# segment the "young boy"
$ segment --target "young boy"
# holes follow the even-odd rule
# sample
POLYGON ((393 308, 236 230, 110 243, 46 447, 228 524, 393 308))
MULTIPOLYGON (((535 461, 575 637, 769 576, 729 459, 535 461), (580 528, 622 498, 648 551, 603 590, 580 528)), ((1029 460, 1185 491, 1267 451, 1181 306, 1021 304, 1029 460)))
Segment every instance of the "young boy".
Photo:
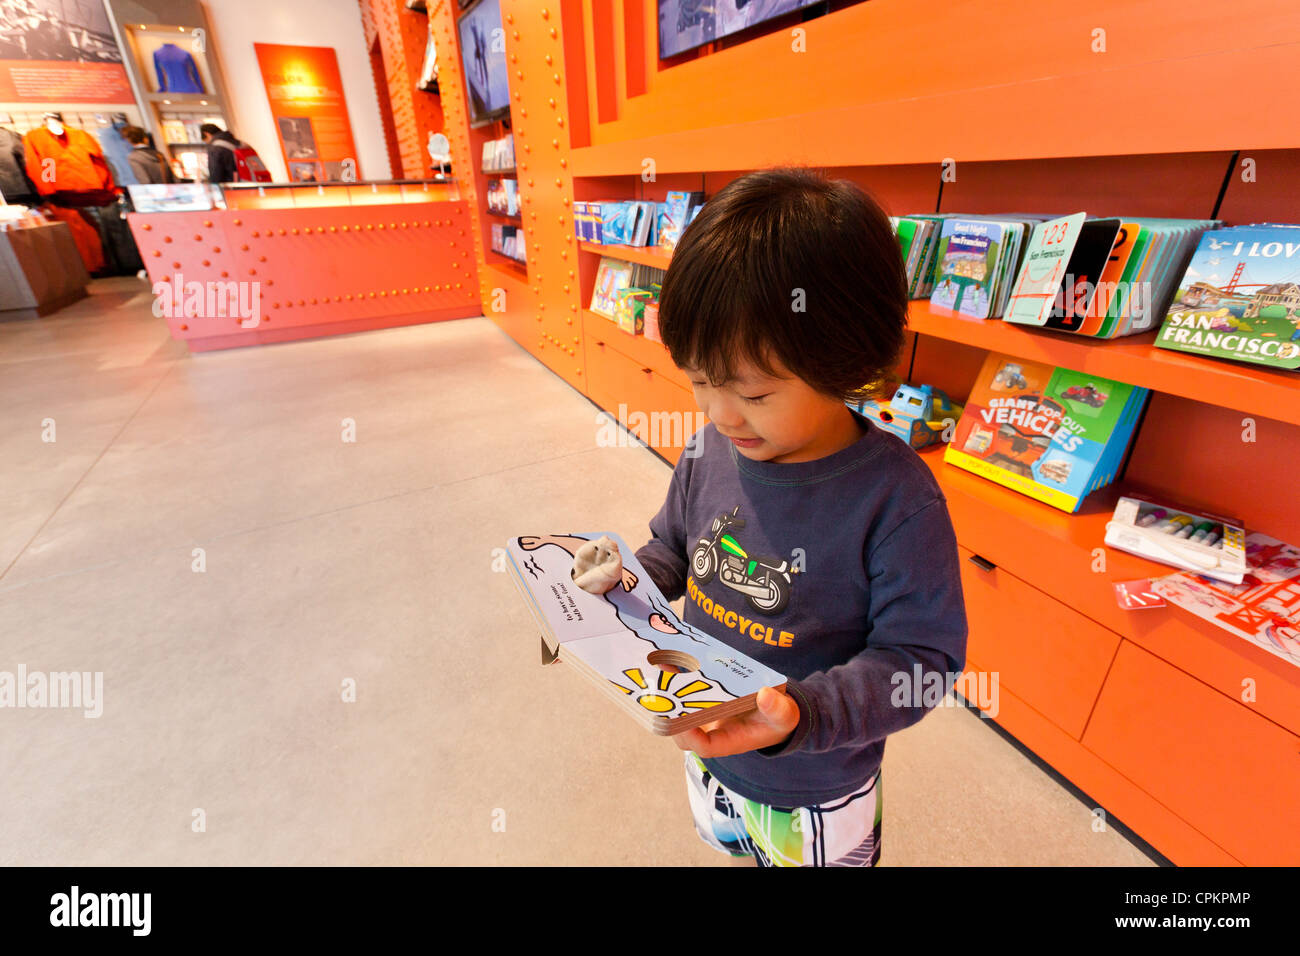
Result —
POLYGON ((901 254, 886 215, 856 186, 795 169, 777 169, 742 176, 712 198, 680 239, 663 284, 658 321, 663 342, 692 383, 696 401, 711 423, 694 436, 674 470, 666 502, 649 524, 653 537, 636 556, 670 601, 687 594, 685 620, 789 677, 786 691, 761 690, 755 712, 680 734, 696 828, 705 842, 726 853, 756 857, 758 865, 876 865, 880 851, 880 766, 886 737, 924 717, 919 694, 935 673, 957 672, 964 666, 967 630, 956 543, 943 494, 927 468, 907 444, 875 428, 844 403, 887 376, 904 344, 907 300, 901 254))

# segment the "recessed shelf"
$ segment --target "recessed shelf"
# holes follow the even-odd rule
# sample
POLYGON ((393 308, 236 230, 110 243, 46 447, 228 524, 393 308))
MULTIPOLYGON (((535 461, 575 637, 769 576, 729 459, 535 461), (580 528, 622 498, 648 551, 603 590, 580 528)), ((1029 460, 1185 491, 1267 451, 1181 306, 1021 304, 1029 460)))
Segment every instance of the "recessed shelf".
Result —
POLYGON ((581 251, 594 253, 667 270, 672 254, 655 246, 633 246, 584 242, 579 243, 581 251))
POLYGON ((1141 386, 1169 394, 1211 404, 1227 404, 1246 413, 1300 425, 1300 373, 1207 358, 1155 347, 1154 343, 1158 330, 1113 340, 1101 340, 1021 326, 996 319, 978 319, 932 310, 927 300, 912 301, 909 311, 909 328, 918 333, 1141 386))

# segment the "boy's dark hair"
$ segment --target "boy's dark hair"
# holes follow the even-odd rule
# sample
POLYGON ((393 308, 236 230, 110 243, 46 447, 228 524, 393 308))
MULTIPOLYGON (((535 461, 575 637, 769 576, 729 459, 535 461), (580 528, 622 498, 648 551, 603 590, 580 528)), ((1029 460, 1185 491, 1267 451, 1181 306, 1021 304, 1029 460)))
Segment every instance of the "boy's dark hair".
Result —
POLYGON ((659 308, 659 333, 675 364, 697 368, 716 386, 732 380, 739 359, 746 359, 764 373, 773 374, 772 358, 817 391, 839 399, 856 400, 869 394, 890 374, 904 343, 908 303, 904 263, 890 221, 876 202, 856 185, 799 167, 757 171, 733 181, 707 202, 679 240, 663 283, 659 308))
POLYGON ((129 125, 122 128, 121 133, 124 139, 133 144, 147 143, 148 135, 144 129, 137 126, 129 125))
POLYGON ((200 132, 215 136, 220 133, 225 132, 221 127, 211 123, 205 123, 200 126, 200 132))

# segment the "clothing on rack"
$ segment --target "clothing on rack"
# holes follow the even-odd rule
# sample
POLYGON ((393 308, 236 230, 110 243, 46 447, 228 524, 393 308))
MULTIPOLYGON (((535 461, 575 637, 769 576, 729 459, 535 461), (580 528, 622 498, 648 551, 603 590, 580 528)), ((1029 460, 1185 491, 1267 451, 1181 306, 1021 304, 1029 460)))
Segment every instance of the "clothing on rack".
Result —
POLYGON ((121 131, 127 124, 122 121, 106 125, 98 125, 91 127, 90 131, 100 144, 103 154, 109 165, 115 183, 120 186, 140 183, 134 172, 129 159, 134 148, 122 135, 121 131))
POLYGON ((108 204, 84 208, 78 211, 95 229, 101 244, 104 262, 103 268, 106 275, 134 275, 144 268, 143 261, 125 218, 125 205, 119 201, 108 204))
POLYGON ((68 224, 75 244, 88 273, 94 274, 102 271, 105 266, 105 260, 102 243, 97 228, 91 225, 78 210, 64 208, 48 203, 41 208, 42 214, 53 221, 62 221, 68 224))
POLYGON ((205 93, 204 84, 191 55, 173 43, 165 43, 153 53, 154 64, 158 79, 159 92, 190 93, 205 93))
POLYGON ((99 143, 93 136, 83 130, 65 125, 62 136, 56 136, 44 125, 31 130, 23 138, 26 167, 29 176, 41 195, 50 196, 59 192, 84 192, 111 193, 114 189, 113 178, 99 143))
POLYGON ((35 205, 38 201, 38 193, 36 187, 29 177, 25 165, 25 156, 22 138, 11 130, 0 127, 0 194, 8 204, 35 205))

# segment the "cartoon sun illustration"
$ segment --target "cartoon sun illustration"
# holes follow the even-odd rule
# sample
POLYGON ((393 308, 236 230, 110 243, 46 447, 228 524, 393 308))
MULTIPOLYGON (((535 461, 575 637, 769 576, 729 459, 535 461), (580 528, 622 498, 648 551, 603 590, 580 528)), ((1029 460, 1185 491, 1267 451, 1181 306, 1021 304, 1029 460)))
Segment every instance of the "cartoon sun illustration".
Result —
POLYGON ((634 686, 630 688, 616 681, 611 681, 612 685, 625 694, 637 695, 637 704, 660 716, 678 716, 689 711, 704 709, 724 703, 718 700, 689 700, 685 699, 703 692, 714 690, 717 685, 696 676, 676 690, 672 690, 672 684, 675 678, 681 675, 664 670, 659 671, 656 687, 652 690, 640 668, 632 667, 622 672, 634 686))

